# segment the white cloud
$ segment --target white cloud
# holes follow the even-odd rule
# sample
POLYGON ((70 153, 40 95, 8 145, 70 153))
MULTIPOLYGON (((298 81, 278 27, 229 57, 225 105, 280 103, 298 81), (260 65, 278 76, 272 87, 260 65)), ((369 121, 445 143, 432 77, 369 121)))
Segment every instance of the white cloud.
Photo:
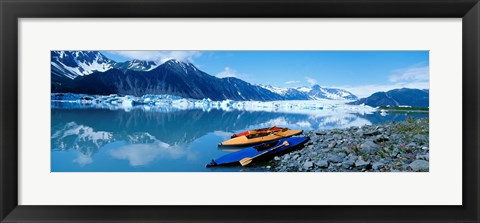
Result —
POLYGON ((83 167, 84 166, 92 163, 93 161, 93 160, 90 153, 90 155, 84 154, 78 151, 77 156, 73 161, 73 162, 77 163, 81 166, 83 167))
POLYGON ((392 82, 417 82, 428 81, 429 79, 429 66, 414 66, 406 68, 395 70, 391 76, 389 77, 389 81, 392 82))
POLYGON ((284 83, 288 85, 297 84, 301 82, 302 81, 295 81, 291 80, 293 81, 287 81, 284 83))
POLYGON ((226 139, 230 139, 230 137, 235 133, 230 132, 220 131, 214 131, 213 134, 222 138, 225 140, 226 139))
POLYGON ((236 72, 237 71, 228 67, 226 67, 225 66, 224 71, 223 71, 215 75, 215 76, 219 78, 232 77, 239 78, 240 75, 236 72))
POLYGON ((135 51, 109 51, 110 53, 120 55, 132 59, 137 59, 142 60, 153 61, 162 63, 170 59, 176 59, 182 61, 188 62, 192 62, 194 58, 199 57, 202 53, 199 51, 153 51, 147 50, 139 51, 135 51))
POLYGON ((311 85, 315 85, 318 84, 317 80, 314 79, 309 77, 305 77, 305 78, 309 84, 310 83, 311 85))
POLYGON ((296 125, 301 127, 303 128, 307 128, 311 129, 312 127, 310 122, 304 121, 299 121, 301 122, 297 122, 296 125))
POLYGON ((385 84, 376 84, 356 86, 349 86, 337 87, 343 89, 344 89, 353 93, 358 97, 362 98, 367 97, 373 94, 373 93, 383 91, 383 92, 388 91, 393 89, 406 88, 425 89, 429 89, 429 66, 422 64, 419 64, 411 66, 405 68, 394 70, 389 77, 389 83, 385 84))
POLYGON ((272 119, 266 122, 261 124, 260 126, 285 126, 289 125, 288 121, 283 117, 278 118, 272 119))

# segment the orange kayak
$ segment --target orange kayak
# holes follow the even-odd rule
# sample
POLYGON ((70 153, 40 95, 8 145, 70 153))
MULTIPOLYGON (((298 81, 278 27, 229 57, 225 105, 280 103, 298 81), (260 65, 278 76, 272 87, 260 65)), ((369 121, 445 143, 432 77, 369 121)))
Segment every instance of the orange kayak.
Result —
POLYGON ((225 141, 220 143, 219 146, 247 146, 268 142, 289 137, 300 134, 304 131, 300 130, 294 130, 284 129, 284 130, 273 132, 269 132, 264 134, 260 134, 260 136, 256 137, 250 137, 250 138, 245 135, 239 136, 225 141))
POLYGON ((231 136, 231 138, 235 138, 241 136, 245 136, 248 138, 253 138, 257 136, 269 134, 271 132, 276 132, 281 131, 286 129, 288 128, 283 128, 275 126, 268 128, 263 128, 252 130, 248 130, 244 132, 238 133, 231 136))

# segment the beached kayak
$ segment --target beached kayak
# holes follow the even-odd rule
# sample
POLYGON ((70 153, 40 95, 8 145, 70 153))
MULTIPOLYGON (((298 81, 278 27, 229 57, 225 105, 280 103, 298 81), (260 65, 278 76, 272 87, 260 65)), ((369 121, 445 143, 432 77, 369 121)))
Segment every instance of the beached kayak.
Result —
POLYGON ((293 130, 285 129, 287 130, 283 130, 275 132, 269 132, 269 133, 262 136, 249 138, 250 137, 245 136, 245 135, 233 138, 220 143, 219 146, 249 146, 253 145, 272 141, 284 138, 289 137, 303 133, 302 132, 302 130, 293 130))
POLYGON ((263 161, 271 159, 276 155, 283 154, 299 147, 306 143, 310 139, 307 137, 292 137, 278 140, 269 143, 265 143, 252 147, 247 148, 234 152, 230 153, 211 161, 211 163, 207 164, 207 167, 211 167, 225 165, 240 165, 240 160, 247 158, 254 158, 254 162, 257 161, 263 161))
POLYGON ((248 130, 240 133, 233 134, 231 137, 231 138, 235 138, 241 136, 245 136, 248 138, 252 138, 267 135, 271 133, 271 132, 275 132, 288 130, 288 128, 283 128, 275 126, 272 126, 274 127, 256 129, 252 130, 248 130))

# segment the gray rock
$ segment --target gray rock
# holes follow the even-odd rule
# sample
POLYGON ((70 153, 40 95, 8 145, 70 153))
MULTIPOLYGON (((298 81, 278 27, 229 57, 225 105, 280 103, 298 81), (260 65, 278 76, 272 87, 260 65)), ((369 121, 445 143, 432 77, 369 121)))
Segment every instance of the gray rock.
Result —
POLYGON ((355 162, 355 166, 357 167, 364 168, 371 163, 366 161, 359 159, 355 162))
POLYGON ((389 141, 389 138, 387 136, 381 135, 377 135, 375 138, 374 142, 376 143, 389 141))
POLYGON ((427 160, 428 162, 429 158, 429 154, 418 154, 416 157, 416 159, 421 160, 427 160))
POLYGON ((357 158, 357 156, 353 153, 349 153, 347 157, 349 160, 354 160, 354 162, 357 158))
POLYGON ((328 147, 328 148, 332 148, 335 147, 336 143, 337 142, 333 142, 329 144, 328 147))
POLYGON ((418 145, 417 144, 413 142, 412 142, 408 144, 407 143, 407 147, 414 148, 418 145))
POLYGON ((360 149, 367 152, 372 153, 373 153, 379 150, 380 148, 379 146, 372 141, 367 140, 366 142, 365 140, 365 142, 361 144, 360 149))
POLYGON ((382 133, 378 130, 369 130, 371 131, 367 131, 363 133, 363 136, 373 136, 381 134, 382 133))
POLYGON ((360 129, 356 131, 355 134, 355 135, 359 136, 363 136, 364 133, 363 130, 360 129))
POLYGON ((345 153, 341 152, 342 153, 338 153, 338 156, 343 159, 344 158, 347 156, 345 153))
POLYGON ((332 136, 338 140, 342 139, 342 136, 339 134, 335 134, 332 136))
POLYGON ((398 134, 392 134, 390 137, 395 140, 399 139, 402 137, 398 134))
POLYGON ((280 157, 276 156, 274 158, 275 161, 279 161, 280 159, 280 157))
POLYGON ((356 162, 352 159, 348 159, 350 160, 345 161, 342 163, 342 167, 346 169, 352 167, 355 163, 356 162))
POLYGON ((378 170, 384 167, 385 165, 384 163, 380 162, 375 162, 372 164, 372 168, 375 170, 378 170))
POLYGON ((409 166, 415 171, 418 172, 418 171, 427 172, 429 171, 429 162, 424 160, 416 160, 409 164, 409 166))
POLYGON ((326 148, 330 145, 327 143, 322 143, 318 146, 321 148, 326 148))
POLYGON ((323 153, 327 153, 331 150, 327 148, 323 149, 321 149, 319 150, 323 153))
POLYGON ((338 163, 342 162, 343 158, 338 155, 332 154, 328 154, 327 159, 327 160, 331 162, 338 163))
POLYGON ((422 150, 429 150, 429 148, 424 146, 423 148, 422 146, 422 150))
POLYGON ((313 167, 313 162, 309 161, 308 161, 304 163, 303 166, 305 169, 309 169, 313 167))
POLYGON ((327 168, 329 166, 328 162, 324 160, 319 160, 321 161, 318 161, 314 164, 317 166, 321 168, 327 168))
POLYGON ((293 156, 292 159, 295 160, 299 158, 301 156, 297 154, 293 156))
POLYGON ((417 134, 414 136, 414 139, 418 142, 426 142, 428 141, 428 137, 427 135, 417 134))

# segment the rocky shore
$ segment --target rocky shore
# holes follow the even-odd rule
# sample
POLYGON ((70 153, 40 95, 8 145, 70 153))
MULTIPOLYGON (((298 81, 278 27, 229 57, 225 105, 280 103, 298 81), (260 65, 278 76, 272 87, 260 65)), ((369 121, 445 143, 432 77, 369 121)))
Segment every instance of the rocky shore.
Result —
POLYGON ((301 172, 305 171, 314 172, 423 172, 429 172, 429 118, 424 118, 418 119, 408 118, 403 122, 395 122, 378 124, 359 127, 352 127, 345 129, 339 129, 312 131, 305 131, 303 134, 310 137, 310 141, 306 143, 304 148, 276 157, 267 164, 266 168, 276 172, 301 172))

